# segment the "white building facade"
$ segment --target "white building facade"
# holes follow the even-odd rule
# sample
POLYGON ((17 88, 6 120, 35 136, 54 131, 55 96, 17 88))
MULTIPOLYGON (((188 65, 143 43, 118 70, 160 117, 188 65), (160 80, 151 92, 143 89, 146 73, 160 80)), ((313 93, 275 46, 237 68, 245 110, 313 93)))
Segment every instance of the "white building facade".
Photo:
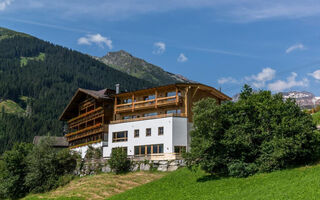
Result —
POLYGON ((167 117, 120 123, 112 124, 109 125, 108 145, 103 148, 103 157, 107 158, 111 156, 112 149, 120 147, 127 151, 127 155, 137 159, 141 158, 142 159, 147 158, 153 160, 166 160, 175 159, 179 156, 181 156, 181 152, 188 149, 190 135, 189 137, 191 127, 186 117, 178 117, 170 116, 167 117))

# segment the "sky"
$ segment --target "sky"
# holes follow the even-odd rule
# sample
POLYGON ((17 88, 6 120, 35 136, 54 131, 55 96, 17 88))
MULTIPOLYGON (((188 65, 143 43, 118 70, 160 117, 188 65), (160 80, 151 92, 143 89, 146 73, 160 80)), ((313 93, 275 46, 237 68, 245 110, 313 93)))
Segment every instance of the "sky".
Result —
POLYGON ((21 32, 27 33, 47 41, 88 54, 101 57, 111 51, 125 50, 135 56, 157 65, 170 72, 180 74, 192 80, 209 85, 221 90, 231 96, 239 92, 244 84, 249 84, 255 89, 263 89, 270 90, 275 93, 285 91, 312 91, 316 96, 320 96, 320 0, 314 0, 168 0, 54 0, 0 0, 0 26, 21 32))

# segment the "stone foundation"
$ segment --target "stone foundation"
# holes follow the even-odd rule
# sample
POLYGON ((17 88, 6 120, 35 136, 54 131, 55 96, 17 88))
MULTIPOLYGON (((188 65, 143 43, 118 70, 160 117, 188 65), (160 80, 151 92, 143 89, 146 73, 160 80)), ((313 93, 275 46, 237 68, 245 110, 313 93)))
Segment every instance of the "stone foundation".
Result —
MULTIPOLYGON (((182 160, 170 160, 172 161, 165 160, 161 160, 151 161, 147 160, 141 161, 132 161, 132 165, 130 171, 160 171, 164 172, 169 171, 174 171, 181 167, 182 167, 186 166, 185 161, 181 159, 182 160)), ((107 162, 107 159, 92 159, 88 160, 79 160, 77 168, 75 171, 75 174, 80 176, 91 175, 96 174, 102 172, 107 173, 112 171, 110 167, 107 162)))

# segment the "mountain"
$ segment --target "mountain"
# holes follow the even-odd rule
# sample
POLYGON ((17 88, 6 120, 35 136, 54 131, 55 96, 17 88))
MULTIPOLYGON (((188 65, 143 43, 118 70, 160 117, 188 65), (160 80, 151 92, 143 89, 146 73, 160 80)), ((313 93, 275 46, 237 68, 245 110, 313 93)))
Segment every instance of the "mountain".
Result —
POLYGON ((302 92, 294 91, 290 91, 292 92, 282 92, 283 98, 285 99, 292 98, 290 99, 295 99, 296 102, 301 108, 308 109, 316 107, 318 105, 320 105, 320 97, 316 97, 313 93, 304 91, 302 92))
POLYGON ((107 53, 106 55, 100 58, 98 57, 94 57, 98 60, 116 69, 138 78, 146 80, 158 85, 163 85, 172 83, 183 82, 194 82, 186 78, 181 75, 175 74, 165 71, 159 67, 149 63, 142 59, 133 56, 124 50, 119 50, 121 51, 107 53))
MULTIPOLYGON (((288 99, 290 98, 295 100, 297 104, 298 105, 303 109, 310 109, 320 105, 320 97, 316 97, 313 93, 305 91, 300 92, 298 91, 292 91, 288 92, 281 92, 282 95, 284 100, 288 99)), ((236 102, 237 101, 239 100, 240 95, 239 93, 235 95, 234 95, 232 99, 232 101, 236 102)))
POLYGON ((88 55, 50 43, 26 34, 17 32, 4 28, 0 28, 0 153, 11 147, 14 142, 31 142, 35 135, 62 135, 63 123, 58 121, 58 117, 61 113, 73 95, 77 88, 84 88, 98 90, 105 88, 115 89, 115 84, 119 83, 122 90, 133 90, 156 86, 155 84, 129 75, 100 62, 88 55))

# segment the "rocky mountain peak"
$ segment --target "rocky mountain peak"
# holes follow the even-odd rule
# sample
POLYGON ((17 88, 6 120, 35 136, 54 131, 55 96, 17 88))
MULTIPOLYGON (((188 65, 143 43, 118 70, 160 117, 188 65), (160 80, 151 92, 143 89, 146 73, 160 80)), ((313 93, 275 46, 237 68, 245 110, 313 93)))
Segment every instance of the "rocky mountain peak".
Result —
POLYGON ((106 55, 100 58, 95 58, 100 61, 116 69, 138 78, 143 79, 158 85, 163 85, 180 82, 194 82, 181 75, 168 72, 164 70, 160 67, 152 64, 142 59, 138 58, 123 50, 119 50, 121 51, 111 52, 107 53, 106 55))

